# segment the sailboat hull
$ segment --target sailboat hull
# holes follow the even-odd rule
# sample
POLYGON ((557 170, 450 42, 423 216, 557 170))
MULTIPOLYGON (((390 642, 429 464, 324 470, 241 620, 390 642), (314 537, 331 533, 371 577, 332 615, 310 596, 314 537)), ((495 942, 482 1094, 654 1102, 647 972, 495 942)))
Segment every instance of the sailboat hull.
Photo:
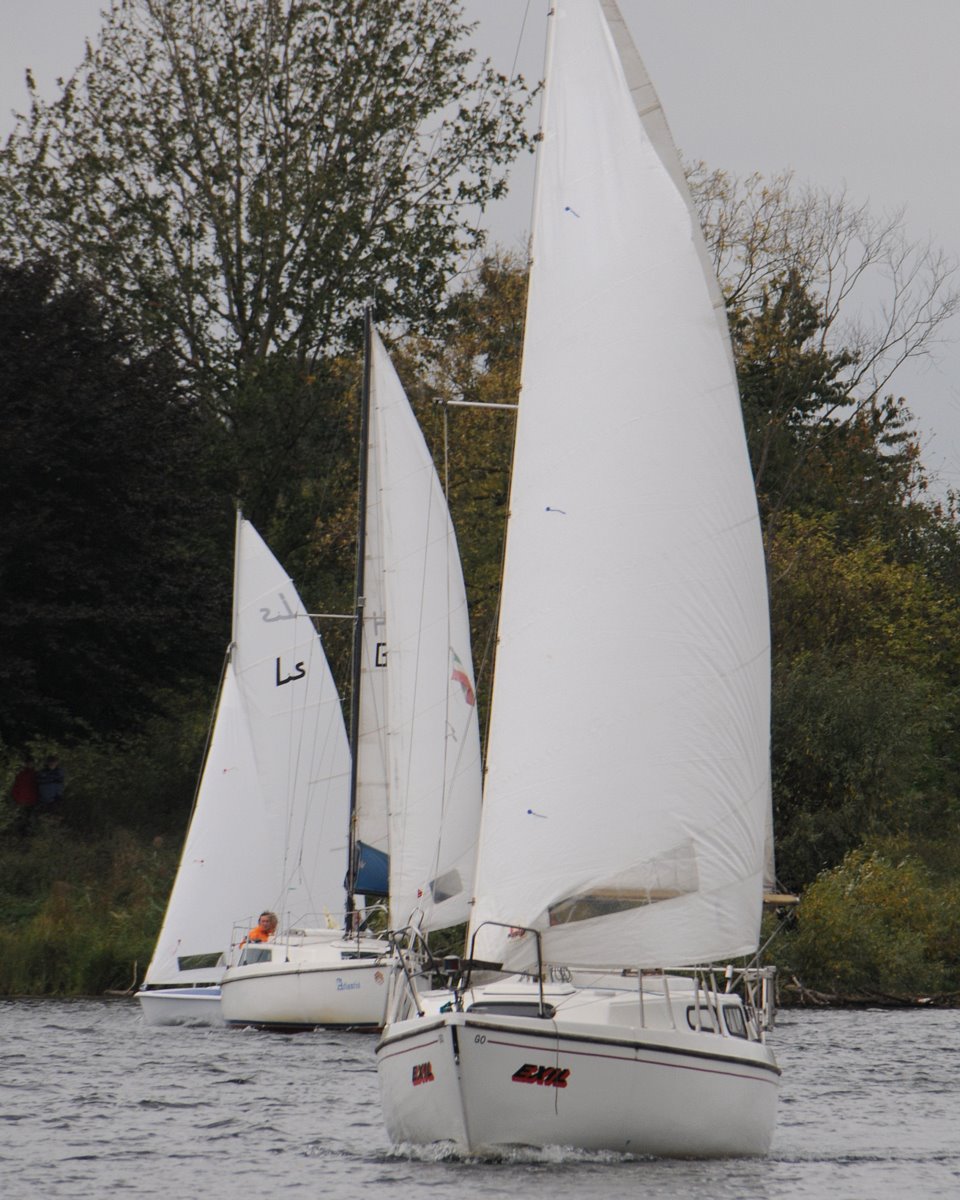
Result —
POLYGON ((435 1019, 416 1019, 392 1025, 376 1050, 385 1122, 392 1140, 399 1143, 449 1142, 465 1153, 495 1153, 509 1147, 554 1145, 667 1157, 758 1156, 768 1152, 775 1122, 779 1069, 764 1045, 690 1030, 645 1031, 641 1038, 634 1029, 522 1017, 512 1018, 450 1013, 435 1019))
POLYGON ((221 1009, 224 1021, 229 1025, 292 1031, 322 1027, 378 1030, 383 1024, 391 968, 388 946, 378 955, 379 943, 373 942, 370 948, 358 953, 357 942, 277 944, 267 950, 255 949, 252 954, 261 960, 244 962, 227 970, 221 984, 221 1009))
POLYGON ((174 1026, 183 1025, 222 1026, 224 1022, 220 1005, 220 988, 218 984, 207 987, 161 987, 140 990, 137 995, 144 1023, 151 1026, 174 1026))

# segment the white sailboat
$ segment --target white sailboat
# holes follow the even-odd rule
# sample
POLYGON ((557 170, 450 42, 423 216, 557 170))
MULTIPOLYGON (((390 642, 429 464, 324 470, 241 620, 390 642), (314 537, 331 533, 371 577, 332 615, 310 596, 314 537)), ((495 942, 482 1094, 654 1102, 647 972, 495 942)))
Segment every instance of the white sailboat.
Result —
MULTIPOLYGON (((348 892, 389 891, 389 921, 392 926, 414 924, 421 933, 465 922, 472 890, 481 787, 479 736, 473 685, 467 604, 455 535, 432 459, 387 351, 368 317, 365 362, 364 470, 361 491, 362 527, 357 591, 362 614, 355 651, 354 796, 348 892), (385 882, 370 881, 379 872, 385 882)), ((388 976, 394 963, 390 943, 373 937, 316 931, 279 938, 271 947, 247 946, 223 977, 223 1011, 228 1023, 287 1029, 337 1025, 381 1027, 384 1016, 388 976)))
POLYGON ((214 725, 193 814, 156 949, 138 997, 145 1020, 151 1024, 222 1023, 221 980, 236 921, 266 906, 277 909, 286 923, 320 923, 343 910, 343 855, 348 817, 350 756, 339 698, 319 638, 292 583, 252 525, 238 514, 235 549, 233 630, 214 725))
POLYGON ((737 970, 709 968, 757 951, 770 829, 768 611, 761 535, 725 317, 679 162, 652 87, 614 0, 556 0, 551 12, 519 412, 475 896, 470 925, 470 961, 449 964, 451 988, 430 992, 411 966, 395 988, 377 1055, 385 1123, 394 1142, 449 1142, 466 1153, 552 1144, 644 1154, 702 1156, 764 1154, 773 1135, 779 1074, 757 1005, 732 989, 737 970), (489 981, 497 964, 512 975, 489 981))

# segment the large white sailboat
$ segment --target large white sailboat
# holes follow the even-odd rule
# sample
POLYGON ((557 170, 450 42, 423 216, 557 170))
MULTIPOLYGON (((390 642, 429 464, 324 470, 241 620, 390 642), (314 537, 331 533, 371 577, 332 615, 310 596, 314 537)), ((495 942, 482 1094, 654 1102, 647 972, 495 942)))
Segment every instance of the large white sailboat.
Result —
MULTIPOLYGON (((446 503, 429 451, 389 356, 368 315, 366 336, 360 545, 357 595, 360 609, 355 653, 353 799, 347 893, 389 892, 388 919, 392 927, 414 925, 421 934, 467 921, 475 861, 481 787, 479 736, 472 674, 468 613, 456 540, 446 503)), ((384 1017, 388 977, 394 963, 389 943, 373 937, 320 930, 289 931, 267 946, 246 946, 222 979, 222 1010, 228 1023, 278 1029, 324 1026, 381 1027, 384 1017)), ((348 930, 363 915, 348 911, 348 930)))
POLYGON ((779 1074, 748 970, 722 965, 757 951, 770 839, 768 607, 761 534, 722 300, 660 105, 614 0, 556 0, 551 9, 521 389, 469 959, 447 964, 451 987, 433 991, 412 962, 395 987, 377 1057, 385 1124, 394 1142, 448 1142, 466 1153, 553 1144, 642 1154, 700 1156, 763 1154, 774 1129, 779 1074))
POLYGON ((188 833, 155 952, 138 997, 145 1020, 151 1024, 222 1024, 221 981, 236 922, 248 919, 250 924, 262 907, 276 908, 285 924, 324 924, 331 915, 339 922, 344 903, 343 866, 348 816, 350 757, 339 697, 318 635, 289 577, 249 521, 238 515, 235 548, 233 630, 212 733, 188 833))

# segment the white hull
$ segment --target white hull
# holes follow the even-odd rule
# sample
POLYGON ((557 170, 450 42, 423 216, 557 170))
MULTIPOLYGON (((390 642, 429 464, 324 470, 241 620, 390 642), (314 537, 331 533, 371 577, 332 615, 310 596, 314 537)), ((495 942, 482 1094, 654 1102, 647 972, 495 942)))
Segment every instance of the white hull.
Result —
MULTIPOLYGON (((449 1142, 465 1153, 495 1153, 511 1146, 561 1146, 670 1157, 756 1156, 767 1153, 775 1125, 779 1072, 772 1054, 760 1041, 693 1029, 638 1027, 636 994, 603 998, 570 989, 570 1017, 563 1016, 561 1003, 553 1019, 488 1012, 453 1012, 412 1018, 388 1026, 376 1050, 385 1122, 392 1141, 417 1144, 449 1142)), ((685 1015, 686 1007, 678 996, 673 1011, 685 1015)), ((658 1023, 649 1000, 646 1016, 658 1023)))
POLYGON ((198 1025, 203 1026, 222 1026, 224 1022, 221 1012, 219 985, 207 987, 181 988, 174 987, 143 990, 137 993, 144 1022, 152 1026, 198 1025))
POLYGON ((371 939, 358 958, 358 942, 302 939, 270 946, 270 960, 248 961, 265 953, 261 948, 240 957, 239 964, 226 970, 221 985, 221 1011, 226 1024, 280 1030, 303 1030, 321 1027, 377 1030, 383 1026, 392 965, 389 945, 371 939))

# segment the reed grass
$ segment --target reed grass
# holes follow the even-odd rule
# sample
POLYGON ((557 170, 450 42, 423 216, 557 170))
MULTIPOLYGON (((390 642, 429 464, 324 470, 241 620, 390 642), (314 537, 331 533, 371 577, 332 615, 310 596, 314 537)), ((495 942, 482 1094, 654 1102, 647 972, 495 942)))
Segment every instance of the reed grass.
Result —
POLYGON ((93 840, 67 836, 61 821, 54 816, 39 821, 28 836, 2 836, 0 846, 0 994, 42 996, 100 995, 108 992, 129 990, 142 979, 161 923, 178 856, 177 841, 158 837, 146 840, 123 828, 93 840))

